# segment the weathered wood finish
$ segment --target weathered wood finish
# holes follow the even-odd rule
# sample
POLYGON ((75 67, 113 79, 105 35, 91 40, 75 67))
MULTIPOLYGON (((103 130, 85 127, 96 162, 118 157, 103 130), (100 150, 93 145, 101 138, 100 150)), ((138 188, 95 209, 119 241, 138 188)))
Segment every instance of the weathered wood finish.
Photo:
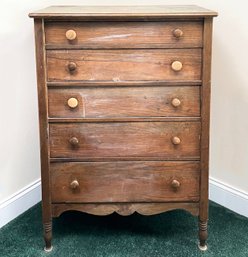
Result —
POLYGON ((57 218, 63 211, 76 210, 98 215, 106 215, 116 212, 122 215, 129 215, 135 212, 145 215, 151 215, 174 209, 184 209, 199 217, 199 249, 206 250, 208 211, 209 114, 212 25, 212 19, 218 13, 194 6, 142 6, 82 7, 68 6, 66 7, 52 7, 30 14, 30 17, 35 17, 35 27, 40 126, 43 215, 44 237, 47 251, 51 251, 52 227, 52 216, 57 218))
POLYGON ((122 202, 163 202, 167 201, 171 202, 195 201, 199 201, 199 175, 200 167, 198 163, 143 162, 102 162, 92 163, 87 162, 83 163, 55 163, 51 164, 52 202, 55 203, 65 203, 63 202, 78 203, 82 202, 87 203, 107 202, 109 203, 122 202), (175 190, 172 186, 173 178, 180 182, 180 187, 175 190), (79 186, 73 189, 69 185, 74 180, 78 182, 79 186))
POLYGON ((201 21, 187 22, 180 22, 104 22, 99 24, 99 22, 49 22, 45 24, 46 38, 46 49, 55 49, 62 48, 60 49, 83 48, 130 48, 187 48, 202 47, 202 30, 203 26, 201 21), (66 38, 66 31, 71 30, 76 31, 76 37, 73 41, 66 38), (184 34, 180 37, 175 37, 172 32, 177 29, 180 29, 184 34))
POLYGON ((182 81, 193 80, 200 80, 201 76, 201 49, 161 49, 153 50, 149 49, 145 50, 139 49, 133 50, 50 50, 47 51, 47 77, 48 81, 119 81, 142 80, 165 80, 169 81, 174 80, 182 81), (178 72, 172 70, 171 65, 175 59, 183 63, 183 69, 178 72), (74 62, 77 67, 75 71, 71 72, 69 71, 68 66, 70 62, 74 62))
POLYGON ((179 159, 182 157, 199 157, 200 137, 200 122, 148 122, 139 122, 105 123, 101 122, 95 123, 59 124, 50 124, 50 153, 51 157, 62 158, 79 157, 77 158, 90 157, 147 157, 168 158, 179 159), (180 145, 174 145, 171 139, 175 136, 180 137, 181 141, 180 145), (79 142, 77 146, 72 146, 69 141, 72 137, 76 137, 79 142))
POLYGON ((200 94, 199 87, 118 87, 120 88, 113 87, 93 88, 81 88, 77 89, 73 88, 50 88, 48 92, 49 110, 49 117, 58 118, 105 118, 136 117, 181 117, 183 116, 200 117, 200 94), (68 99, 75 98, 78 100, 78 105, 75 109, 68 106, 68 99), (179 106, 173 106, 173 99, 181 100, 179 106))

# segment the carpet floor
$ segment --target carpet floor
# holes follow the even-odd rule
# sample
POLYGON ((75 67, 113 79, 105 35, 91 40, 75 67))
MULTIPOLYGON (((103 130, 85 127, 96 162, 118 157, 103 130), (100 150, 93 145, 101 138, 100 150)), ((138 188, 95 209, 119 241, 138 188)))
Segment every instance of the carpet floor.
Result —
POLYGON ((124 217, 114 214, 107 216, 100 217, 77 212, 68 212, 63 214, 58 218, 54 219, 53 226, 53 250, 50 254, 43 251, 43 246, 41 216, 41 204, 38 204, 2 228, 0 230, 0 257, 39 257, 43 256, 50 257, 155 257, 189 257, 193 256, 216 257, 248 257, 248 219, 232 212, 214 203, 210 203, 210 215, 208 248, 208 252, 199 252, 197 245, 197 218, 184 211, 178 210, 152 216, 142 216, 138 214, 134 214, 130 216, 124 217))

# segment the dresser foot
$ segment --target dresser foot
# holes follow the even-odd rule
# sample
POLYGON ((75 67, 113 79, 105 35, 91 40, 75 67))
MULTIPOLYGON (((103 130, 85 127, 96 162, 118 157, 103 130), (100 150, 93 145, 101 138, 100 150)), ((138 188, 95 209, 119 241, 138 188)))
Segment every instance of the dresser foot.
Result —
POLYGON ((44 251, 47 252, 51 252, 53 250, 53 246, 49 247, 51 248, 44 247, 44 251))
POLYGON ((45 244, 44 251, 47 252, 51 252, 53 248, 51 243, 52 239, 52 222, 47 222, 49 223, 45 223, 43 224, 44 230, 44 238, 45 244))
POLYGON ((199 244, 198 246, 201 251, 206 251, 207 249, 206 241, 208 236, 207 227, 207 221, 200 221, 199 219, 199 244))
POLYGON ((207 251, 208 248, 206 244, 202 246, 199 242, 198 247, 201 251, 207 251))

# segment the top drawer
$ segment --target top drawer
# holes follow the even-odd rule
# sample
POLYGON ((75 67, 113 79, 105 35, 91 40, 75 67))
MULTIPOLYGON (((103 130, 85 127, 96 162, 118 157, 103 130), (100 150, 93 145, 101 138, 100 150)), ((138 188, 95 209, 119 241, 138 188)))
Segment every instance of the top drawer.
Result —
POLYGON ((72 48, 88 48, 92 49, 103 48, 185 48, 202 47, 202 21, 188 21, 184 22, 182 21, 176 22, 172 21, 168 22, 49 22, 45 24, 45 35, 46 47, 51 49, 72 48))

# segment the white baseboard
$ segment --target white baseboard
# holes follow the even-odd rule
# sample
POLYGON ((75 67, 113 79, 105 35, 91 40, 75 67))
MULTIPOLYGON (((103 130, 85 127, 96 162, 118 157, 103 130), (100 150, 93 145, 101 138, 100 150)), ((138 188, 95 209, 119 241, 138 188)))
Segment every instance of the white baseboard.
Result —
MULTIPOLYGON (((24 212, 40 201, 41 201, 41 183, 40 179, 29 185, 10 197, 6 200, 0 203, 0 228, 24 212)), ((235 212, 244 216, 248 217, 248 194, 234 188, 233 187, 213 178, 210 178, 210 200, 211 200, 235 212)))
POLYGON ((209 184, 210 188, 210 200, 211 200, 235 212, 246 217, 248 217, 248 193, 242 191, 235 188, 216 179, 210 177, 209 184))
POLYGON ((40 201, 41 201, 41 183, 40 179, 39 179, 19 191, 7 199, 1 202, 0 205, 0 228, 21 214, 33 206, 40 201))

